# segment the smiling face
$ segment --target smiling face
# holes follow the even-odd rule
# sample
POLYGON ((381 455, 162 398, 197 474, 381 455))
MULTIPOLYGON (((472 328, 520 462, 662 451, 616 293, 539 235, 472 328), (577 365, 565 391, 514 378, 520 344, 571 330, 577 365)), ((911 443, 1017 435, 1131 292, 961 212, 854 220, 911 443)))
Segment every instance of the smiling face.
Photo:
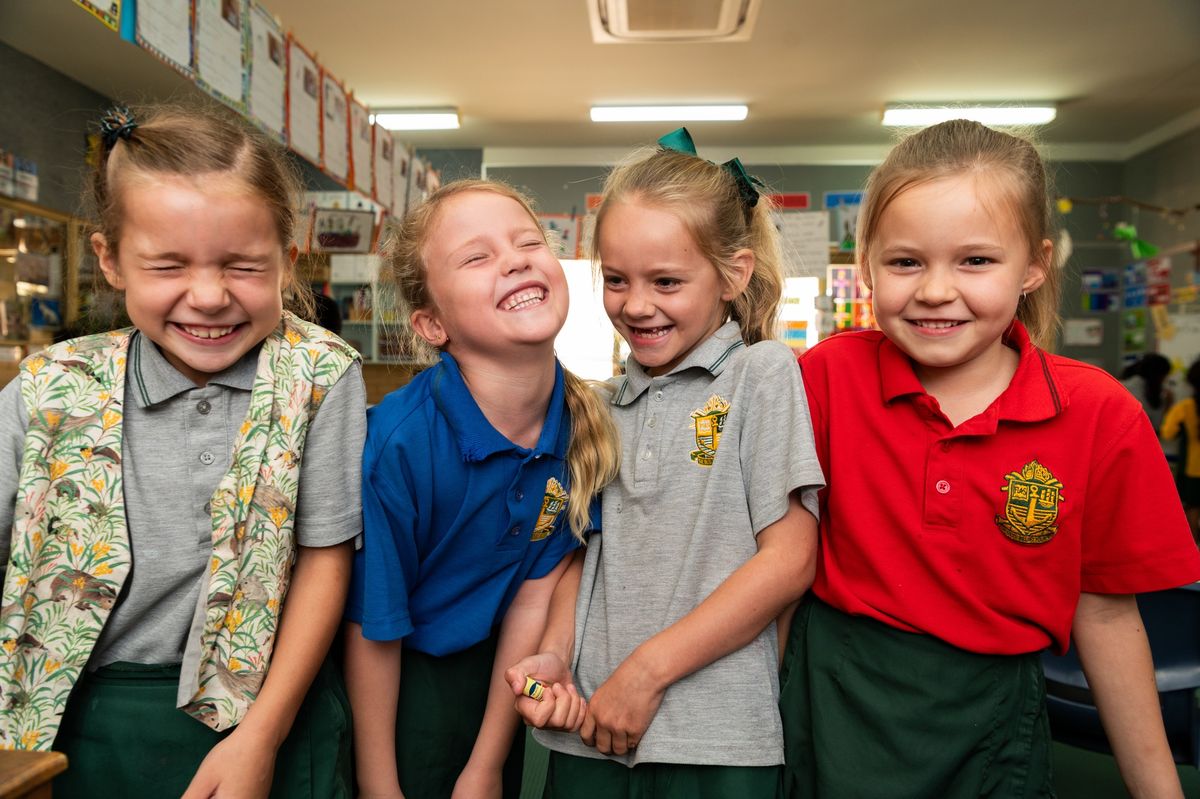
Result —
POLYGON ((519 202, 501 194, 481 189, 464 191, 444 201, 429 232, 423 258, 431 306, 412 313, 412 323, 417 332, 435 347, 443 347, 457 358, 488 354, 511 356, 514 349, 551 348, 565 321, 569 302, 565 276, 557 257, 552 253, 538 223, 519 202))
POLYGON ((675 213, 629 200, 618 202, 608 209, 598 232, 598 244, 604 288, 604 307, 615 328, 630 345, 632 357, 651 375, 664 375, 681 363, 692 350, 723 324, 729 303, 744 286, 753 267, 753 257, 745 250, 734 259, 739 263, 738 287, 730 287, 721 277, 716 267, 704 257, 688 229, 675 213))
POLYGON ((1033 253, 1011 209, 1011 199, 995 176, 984 173, 953 176, 910 187, 898 194, 881 214, 870 248, 870 272, 876 321, 889 338, 916 362, 919 376, 952 370, 984 376, 1002 368, 1008 355, 1002 338, 1015 316, 1019 297, 1043 284, 1050 243, 1045 241, 1041 252, 1033 253))
POLYGON ((91 239, 107 282, 124 293, 127 312, 135 326, 160 348, 165 358, 184 375, 201 387, 214 375, 232 365, 274 331, 282 316, 282 288, 290 275, 291 261, 280 241, 275 219, 266 203, 235 176, 221 172, 192 178, 165 174, 137 174, 124 183, 121 190, 122 230, 116 254, 100 233, 91 239))

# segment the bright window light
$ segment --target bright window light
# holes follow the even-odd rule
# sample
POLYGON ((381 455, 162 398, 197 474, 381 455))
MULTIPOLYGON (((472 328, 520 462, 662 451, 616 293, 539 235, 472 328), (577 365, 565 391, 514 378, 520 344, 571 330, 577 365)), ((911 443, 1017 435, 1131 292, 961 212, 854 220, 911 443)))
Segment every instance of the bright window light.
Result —
POLYGON ((1047 124, 1056 118, 1056 108, 1050 104, 1033 105, 981 106, 946 105, 936 106, 897 105, 888 107, 884 112, 882 124, 888 126, 918 127, 931 125, 953 119, 968 119, 988 125, 1002 126, 1011 125, 1018 126, 1047 124))
POLYGON ((447 109, 374 109, 374 121, 385 129, 395 131, 458 129, 460 125, 457 109, 449 108, 447 109))
POLYGON ((741 121, 747 117, 748 109, 745 105, 677 105, 673 106, 592 106, 590 119, 594 122, 642 122, 707 121, 741 121))

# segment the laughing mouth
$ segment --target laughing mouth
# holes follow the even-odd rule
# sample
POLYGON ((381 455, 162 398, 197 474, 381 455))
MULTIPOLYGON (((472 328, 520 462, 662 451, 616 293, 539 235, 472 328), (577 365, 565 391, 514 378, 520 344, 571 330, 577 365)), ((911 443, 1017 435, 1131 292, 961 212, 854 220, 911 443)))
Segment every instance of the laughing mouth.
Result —
POLYGON ((217 339, 228 335, 236 329, 236 326, 206 327, 199 327, 180 324, 179 327, 188 334, 194 337, 204 339, 217 339))
POLYGON ((516 291, 505 298, 500 305, 501 310, 508 311, 519 311, 542 303, 545 299, 547 291, 541 287, 531 287, 516 291))
POLYGON ((671 326, 664 326, 660 327, 646 328, 631 327, 631 330, 636 337, 647 339, 660 338, 666 335, 671 330, 671 326))

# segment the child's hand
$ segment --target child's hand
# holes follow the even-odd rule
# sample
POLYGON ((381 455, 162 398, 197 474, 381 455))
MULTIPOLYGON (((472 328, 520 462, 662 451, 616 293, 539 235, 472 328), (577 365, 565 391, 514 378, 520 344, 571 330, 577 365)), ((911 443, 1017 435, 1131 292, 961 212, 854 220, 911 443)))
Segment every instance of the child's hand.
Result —
POLYGON ((583 742, 605 754, 624 755, 637 747, 661 704, 666 689, 653 684, 649 674, 631 659, 627 659, 597 690, 591 700, 587 715, 580 731, 583 742))
POLYGON ((559 656, 551 653, 542 653, 525 658, 505 672, 505 678, 517 697, 515 706, 518 713, 527 724, 536 728, 573 732, 579 729, 586 715, 587 701, 577 693, 570 671, 559 656), (544 684, 544 689, 540 702, 525 693, 527 678, 533 678, 544 684))
POLYGON ((271 789, 275 764, 276 750, 262 739, 247 735, 239 736, 240 730, 236 730, 211 749, 202 762, 182 799, 266 799, 271 789))
POLYGON ((501 799, 503 794, 502 772, 496 769, 482 768, 474 768, 469 761, 467 765, 455 783, 451 799, 501 799))

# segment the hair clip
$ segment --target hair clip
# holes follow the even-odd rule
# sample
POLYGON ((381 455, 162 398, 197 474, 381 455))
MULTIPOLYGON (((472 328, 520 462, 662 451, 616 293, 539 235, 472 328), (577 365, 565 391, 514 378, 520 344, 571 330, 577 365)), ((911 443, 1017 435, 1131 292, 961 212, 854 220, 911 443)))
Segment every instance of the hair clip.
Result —
MULTIPOLYGON (((748 211, 758 205, 759 193, 758 188, 764 185, 760 180, 748 174, 739 159, 736 157, 720 165, 735 179, 744 208, 748 211)), ((694 142, 689 132, 684 126, 659 138, 657 143, 664 149, 695 156, 697 152, 694 142)))
POLYGON ((115 106, 103 115, 100 121, 101 136, 106 149, 113 149, 118 139, 129 140, 138 125, 133 116, 132 112, 125 106, 115 106))

